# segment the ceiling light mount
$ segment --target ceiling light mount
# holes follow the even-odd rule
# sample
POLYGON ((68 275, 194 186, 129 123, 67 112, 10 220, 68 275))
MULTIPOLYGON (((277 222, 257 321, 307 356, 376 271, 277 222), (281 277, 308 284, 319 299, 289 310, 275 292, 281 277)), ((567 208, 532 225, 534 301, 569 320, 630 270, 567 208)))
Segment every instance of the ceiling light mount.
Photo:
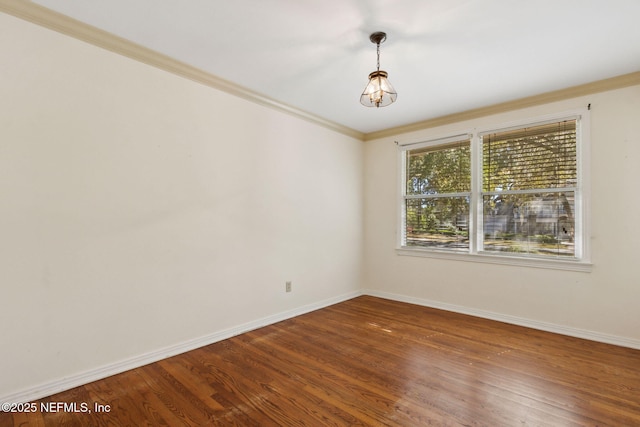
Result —
POLYGON ((382 32, 374 32, 369 37, 370 41, 377 45, 377 70, 369 74, 369 82, 361 95, 360 100, 361 104, 368 107, 383 107, 395 102, 397 95, 394 88, 388 80, 388 72, 380 70, 380 44, 386 40, 386 33, 382 32))
POLYGON ((371 42, 375 44, 379 44, 383 43, 386 39, 386 33, 384 32, 375 32, 371 34, 369 38, 371 42))

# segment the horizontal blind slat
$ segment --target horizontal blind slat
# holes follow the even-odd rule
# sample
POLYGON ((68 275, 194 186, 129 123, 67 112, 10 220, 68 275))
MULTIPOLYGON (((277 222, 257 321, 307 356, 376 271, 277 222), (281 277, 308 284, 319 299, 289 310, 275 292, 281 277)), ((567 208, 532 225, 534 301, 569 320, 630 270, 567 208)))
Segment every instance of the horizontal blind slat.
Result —
POLYGON ((577 180, 576 125, 576 119, 548 124, 482 135, 483 177, 483 191, 494 191, 498 189, 508 189, 512 190, 523 189, 563 187, 573 185, 577 180))

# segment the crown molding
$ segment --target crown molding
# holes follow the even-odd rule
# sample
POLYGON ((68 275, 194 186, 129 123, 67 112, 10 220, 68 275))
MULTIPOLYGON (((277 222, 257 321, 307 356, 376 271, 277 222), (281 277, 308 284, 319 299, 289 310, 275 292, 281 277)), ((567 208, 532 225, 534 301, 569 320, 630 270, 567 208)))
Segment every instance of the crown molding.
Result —
POLYGON ((19 0, 0 0, 0 11, 35 24, 55 31, 132 59, 213 88, 261 105, 266 106, 360 140, 364 140, 364 133, 355 130, 275 100, 271 98, 204 71, 100 29, 89 25, 29 1, 19 0))
POLYGON ((640 84, 640 71, 563 89, 434 118, 405 125, 368 133, 361 132, 283 103, 152 50, 29 1, 21 0, 0 0, 0 11, 124 56, 204 85, 305 120, 362 141, 367 141, 430 128, 515 110, 640 84))
POLYGON ((640 85, 640 71, 631 73, 563 89, 478 108, 443 116, 405 125, 382 130, 365 134, 363 140, 366 141, 394 136, 401 134, 440 126, 515 110, 569 99, 600 92, 608 91, 636 85, 640 85))

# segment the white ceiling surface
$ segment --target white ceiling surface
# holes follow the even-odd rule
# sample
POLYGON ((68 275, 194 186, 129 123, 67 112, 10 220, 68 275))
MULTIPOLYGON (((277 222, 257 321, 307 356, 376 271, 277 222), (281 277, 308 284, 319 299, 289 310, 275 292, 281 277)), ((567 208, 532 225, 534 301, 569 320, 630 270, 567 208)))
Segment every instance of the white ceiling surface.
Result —
POLYGON ((34 0, 41 5, 161 53, 281 102, 361 132, 367 133, 603 79, 640 70, 640 0, 249 0, 34 0), (367 75, 376 68, 376 46, 369 41, 369 34, 376 31, 386 31, 388 40, 381 45, 381 69, 386 70, 398 94, 397 103, 377 109, 360 106, 359 97, 367 82, 367 75))

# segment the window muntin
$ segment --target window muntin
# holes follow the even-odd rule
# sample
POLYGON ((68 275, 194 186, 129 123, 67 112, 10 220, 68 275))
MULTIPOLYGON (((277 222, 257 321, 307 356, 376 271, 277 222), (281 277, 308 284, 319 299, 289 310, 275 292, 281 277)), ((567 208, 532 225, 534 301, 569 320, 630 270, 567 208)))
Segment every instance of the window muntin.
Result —
POLYGON ((446 256, 446 253, 480 255, 487 260, 527 259, 534 261, 587 261, 586 239, 581 235, 586 231, 582 183, 581 155, 584 151, 581 128, 582 116, 575 115, 506 128, 470 132, 464 136, 418 143, 400 144, 402 164, 402 191, 400 243, 401 254, 420 253, 446 256))

